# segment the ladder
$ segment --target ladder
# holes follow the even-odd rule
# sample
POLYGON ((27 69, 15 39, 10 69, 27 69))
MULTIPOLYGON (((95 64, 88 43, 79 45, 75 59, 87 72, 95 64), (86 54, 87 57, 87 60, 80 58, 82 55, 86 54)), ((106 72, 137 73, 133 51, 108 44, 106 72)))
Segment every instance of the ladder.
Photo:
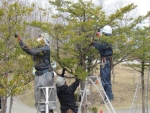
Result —
MULTIPOLYGON (((56 86, 52 86, 48 87, 39 87, 39 90, 41 90, 41 93, 42 91, 45 97, 45 101, 38 102, 38 105, 43 104, 45 104, 45 113, 49 113, 49 104, 52 103, 56 103, 57 104, 56 90, 56 86), (53 95, 54 99, 53 100, 55 101, 50 101, 49 99, 50 95, 53 95)), ((38 113, 38 111, 36 112, 38 113)))
POLYGON ((93 84, 94 86, 98 91, 103 100, 106 107, 109 113, 115 113, 115 111, 113 107, 106 94, 102 86, 100 79, 100 77, 96 76, 89 76, 86 78, 86 82, 85 87, 83 93, 81 93, 81 100, 80 105, 78 111, 78 113, 81 113, 81 108, 83 104, 84 99, 86 99, 85 101, 87 102, 87 90, 86 92, 87 88, 89 82, 93 84), (95 83, 93 79, 92 80, 93 77, 97 79, 98 82, 97 85, 95 83), (106 101, 108 102, 104 101, 104 98, 105 96, 108 101, 106 101), (104 97, 103 95, 104 93, 104 97))
MULTIPOLYGON (((142 107, 142 100, 141 102, 142 99, 142 95, 140 95, 142 90, 141 80, 141 76, 139 76, 139 78, 138 83, 137 83, 135 92, 132 102, 129 112, 130 113, 136 113, 136 111, 138 107, 142 107), (140 98, 141 100, 139 100, 140 98)), ((148 69, 148 73, 146 77, 144 78, 145 84, 144 83, 145 87, 146 90, 145 91, 145 97, 144 95, 145 99, 145 113, 148 113, 148 99, 149 91, 148 93, 150 81, 149 77, 150 75, 150 69, 148 69)))

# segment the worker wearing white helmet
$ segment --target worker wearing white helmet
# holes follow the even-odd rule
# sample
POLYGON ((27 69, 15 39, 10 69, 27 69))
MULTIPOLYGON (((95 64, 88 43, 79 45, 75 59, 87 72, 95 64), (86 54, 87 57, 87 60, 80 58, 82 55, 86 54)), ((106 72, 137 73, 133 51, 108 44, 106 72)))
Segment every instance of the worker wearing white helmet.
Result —
POLYGON ((108 36, 112 35, 112 28, 108 25, 107 25, 103 27, 101 31, 102 31, 102 34, 106 35, 104 36, 108 36))
POLYGON ((38 36, 40 37, 36 40, 39 42, 43 40, 45 44, 49 46, 50 44, 50 37, 48 33, 42 33, 42 34, 38 36))
MULTIPOLYGON (((113 63, 112 62, 112 58, 113 52, 112 45, 106 42, 103 42, 99 44, 97 42, 93 42, 89 45, 93 45, 97 50, 98 48, 101 58, 101 62, 103 62, 103 67, 101 64, 100 69, 100 74, 102 83, 104 90, 106 93, 109 100, 114 100, 114 97, 112 92, 111 77, 111 71, 113 63)), ((104 26, 99 32, 100 33, 96 35, 98 36, 103 36, 101 35, 110 36, 112 35, 112 28, 108 25, 104 26)), ((107 99, 105 96, 105 101, 107 101, 107 99)))
MULTIPOLYGON (((33 57, 34 65, 34 73, 35 77, 34 82, 34 92, 35 102, 35 106, 38 111, 42 113, 45 113, 46 110, 45 105, 44 103, 38 103, 45 100, 46 102, 44 92, 40 91, 39 92, 39 87, 49 87, 53 85, 54 79, 53 69, 50 62, 50 52, 49 41, 50 43, 49 35, 46 33, 42 33, 37 40, 38 44, 38 47, 31 47, 31 48, 25 45, 23 41, 21 39, 16 33, 15 36, 18 40, 20 47, 21 45, 22 50, 33 57)), ((56 103, 54 101, 56 101, 54 97, 54 95, 50 95, 49 100, 49 101, 53 101, 49 105, 49 113, 53 113, 53 109, 56 109, 56 103)), ((52 94, 54 92, 53 90, 52 94)))
POLYGON ((104 33, 105 36, 109 36, 112 35, 112 28, 108 25, 104 26, 101 30, 100 28, 96 34, 96 36, 102 36, 104 33))

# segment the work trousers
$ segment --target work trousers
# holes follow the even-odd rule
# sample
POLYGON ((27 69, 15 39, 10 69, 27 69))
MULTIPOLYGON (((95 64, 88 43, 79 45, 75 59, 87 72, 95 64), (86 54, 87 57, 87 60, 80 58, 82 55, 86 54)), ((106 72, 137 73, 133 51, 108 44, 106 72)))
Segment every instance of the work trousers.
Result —
MULTIPOLYGON (((42 111, 46 111, 45 107, 45 103, 38 103, 40 102, 44 102, 46 101, 45 97, 44 93, 45 95, 45 90, 43 93, 42 88, 40 91, 39 87, 48 87, 53 86, 54 80, 54 78, 53 71, 49 72, 51 71, 46 71, 44 74, 39 76, 35 75, 34 84, 34 91, 35 105, 36 109, 41 112, 42 111)), ((49 101, 56 101, 55 94, 56 93, 55 90, 53 90, 49 97, 49 101)), ((56 108, 56 102, 53 102, 49 103, 49 110, 57 109, 56 108)))
POLYGON ((112 92, 111 76, 111 67, 110 60, 106 58, 104 62, 104 65, 101 65, 100 68, 100 74, 102 85, 106 94, 107 95, 109 100, 113 100, 114 98, 114 96, 112 92))

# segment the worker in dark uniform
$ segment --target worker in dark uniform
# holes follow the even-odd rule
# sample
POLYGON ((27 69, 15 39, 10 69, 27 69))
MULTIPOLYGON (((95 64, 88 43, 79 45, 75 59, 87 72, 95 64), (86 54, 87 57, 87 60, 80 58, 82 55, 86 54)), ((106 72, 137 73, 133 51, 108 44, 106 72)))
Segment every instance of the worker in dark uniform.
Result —
MULTIPOLYGON (((98 44, 97 42, 93 42, 89 45, 92 45, 99 51, 101 59, 100 74, 102 85, 107 96, 110 101, 115 99, 114 98, 112 91, 111 76, 112 62, 112 58, 113 52, 112 45, 106 42, 105 42, 98 44)), ((101 33, 97 36, 101 36, 103 35, 107 36, 111 36, 112 32, 112 28, 108 25, 107 25, 102 28, 104 29, 101 29, 99 33, 101 33)), ((104 100, 107 101, 106 96, 104 100)))
MULTIPOLYGON (((19 34, 15 34, 15 36, 18 40, 20 47, 21 45, 22 50, 33 57, 33 60, 35 64, 34 66, 35 70, 34 86, 34 90, 35 106, 38 111, 42 113, 45 113, 46 109, 45 107, 45 103, 38 103, 41 102, 46 101, 45 98, 44 92, 40 90, 39 91, 39 87, 48 87, 53 86, 54 80, 53 68, 52 67, 50 61, 50 46, 49 48, 50 39, 49 35, 46 33, 42 33, 37 40, 38 46, 39 47, 35 47, 31 48, 25 45, 24 43, 18 35, 19 34)), ((56 109, 56 104, 55 102, 51 102, 50 104, 49 102, 49 113, 53 113, 53 109, 56 109)), ((55 101, 54 95, 51 94, 49 98, 49 101, 55 101)), ((55 91, 54 89, 53 92, 55 91)))
POLYGON ((67 85, 64 77, 65 70, 64 68, 62 73, 59 77, 58 76, 56 80, 57 94, 58 98, 60 102, 60 107, 61 113, 77 113, 77 109, 74 97, 74 93, 76 89, 79 85, 80 80, 77 78, 76 78, 75 82, 74 82, 69 86, 67 85))

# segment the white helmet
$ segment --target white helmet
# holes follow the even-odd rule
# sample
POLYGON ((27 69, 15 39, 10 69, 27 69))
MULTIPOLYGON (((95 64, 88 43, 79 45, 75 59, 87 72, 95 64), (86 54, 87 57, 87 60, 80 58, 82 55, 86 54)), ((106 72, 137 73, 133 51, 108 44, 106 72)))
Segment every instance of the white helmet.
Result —
POLYGON ((41 36, 47 40, 49 43, 50 39, 49 34, 47 33, 42 33, 41 36))
POLYGON ((102 29, 101 32, 102 30, 102 34, 103 32, 106 36, 110 36, 112 33, 112 29, 109 25, 105 25, 102 29))
POLYGON ((65 84, 65 78, 60 76, 58 77, 57 77, 56 81, 56 85, 59 87, 65 84))
MULTIPOLYGON (((45 38, 44 39, 45 44, 49 46, 50 38, 48 33, 42 33, 42 34, 38 36, 41 37, 45 38)), ((38 40, 37 39, 38 43, 41 39, 39 37, 38 40)))

